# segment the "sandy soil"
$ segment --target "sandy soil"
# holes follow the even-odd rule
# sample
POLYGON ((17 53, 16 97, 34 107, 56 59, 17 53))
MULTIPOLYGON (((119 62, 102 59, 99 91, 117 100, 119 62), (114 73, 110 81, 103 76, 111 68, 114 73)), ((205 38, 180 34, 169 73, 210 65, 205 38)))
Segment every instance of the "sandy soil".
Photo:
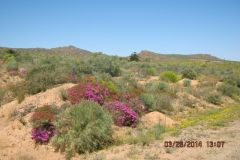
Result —
MULTIPOLYGON (((183 130, 179 136, 175 137, 165 134, 163 140, 157 140, 150 144, 145 146, 139 145, 126 145, 111 147, 109 149, 100 151, 86 156, 77 156, 72 159, 105 159, 109 160, 147 159, 176 160, 212 160, 216 159, 223 160, 237 160, 240 156, 240 119, 230 122, 229 126, 223 127, 216 129, 207 128, 203 125, 199 125, 194 127, 190 127, 183 130), (177 148, 178 147, 168 148, 164 147, 164 141, 202 141, 202 147, 195 147, 187 148, 189 147, 177 148), (225 141, 224 146, 220 148, 216 147, 207 147, 207 141, 225 141)), ((69 84, 65 84, 27 98, 20 104, 14 101, 4 105, 0 108, 0 160, 30 160, 34 159, 39 160, 59 160, 64 159, 64 155, 58 152, 55 152, 54 148, 49 144, 43 145, 36 145, 29 134, 32 128, 31 124, 28 121, 32 113, 36 108, 46 104, 60 106, 64 103, 59 96, 59 88, 68 88, 75 85, 70 83, 69 84), (21 114, 27 122, 24 126, 19 120, 21 114)), ((178 123, 158 112, 151 112, 143 117, 140 122, 147 127, 151 127, 153 124, 157 124, 159 121, 167 125, 175 125, 178 123)), ((121 130, 123 134, 128 129, 116 127, 115 130, 121 130)))

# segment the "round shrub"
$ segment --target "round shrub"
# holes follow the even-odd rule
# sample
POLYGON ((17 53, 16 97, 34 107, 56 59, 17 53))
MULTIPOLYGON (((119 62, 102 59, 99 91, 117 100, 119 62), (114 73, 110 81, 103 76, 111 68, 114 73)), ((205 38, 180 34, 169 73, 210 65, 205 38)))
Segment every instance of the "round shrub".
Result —
POLYGON ((12 60, 8 62, 6 66, 7 71, 16 70, 17 72, 18 68, 18 62, 14 60, 12 60))
POLYGON ((191 80, 189 79, 184 79, 183 82, 183 86, 185 87, 189 87, 191 84, 191 80))
POLYGON ((211 93, 213 94, 209 94, 206 98, 206 100, 210 103, 217 105, 219 105, 221 102, 221 98, 220 94, 216 93, 211 93))
POLYGON ((156 95, 155 98, 155 105, 154 110, 161 112, 165 110, 170 111, 174 110, 173 109, 172 103, 172 99, 169 95, 165 94, 158 94, 160 95, 156 95))
POLYGON ((125 103, 117 101, 113 101, 115 102, 106 102, 105 104, 112 115, 114 120, 115 124, 119 126, 127 126, 136 127, 136 126, 138 122, 139 116, 132 108, 127 106, 125 103))
POLYGON ((113 142, 112 134, 113 132, 111 128, 113 123, 112 118, 107 111, 102 108, 98 103, 91 101, 86 100, 82 100, 81 102, 67 109, 59 115, 54 124, 57 130, 56 135, 50 140, 54 146, 62 151, 66 151, 65 154, 66 158, 69 159, 77 152, 79 153, 92 152, 97 150, 102 149, 107 146, 113 142))
POLYGON ((182 71, 182 76, 183 78, 192 79, 190 80, 196 79, 197 75, 192 69, 186 69, 182 71))
POLYGON ((158 88, 161 92, 164 91, 162 92, 167 92, 169 89, 169 85, 167 83, 163 82, 159 82, 158 87, 158 88))
POLYGON ((151 67, 147 69, 147 74, 152 76, 156 76, 157 74, 157 70, 155 68, 151 67))
POLYGON ((228 75, 230 76, 226 76, 223 78, 223 82, 224 82, 230 85, 240 87, 240 76, 238 75, 228 75))
POLYGON ((240 95, 240 89, 238 87, 227 84, 223 84, 219 86, 217 90, 221 92, 223 93, 221 94, 228 96, 232 98, 236 95, 240 95))
POLYGON ((143 94, 140 96, 140 98, 146 108, 146 110, 150 111, 154 109, 154 101, 155 103, 154 99, 154 95, 147 93, 143 94))
POLYGON ((178 81, 178 77, 176 73, 169 71, 165 71, 167 72, 163 72, 160 76, 161 79, 165 81, 174 83, 178 81))
POLYGON ((53 64, 51 65, 43 65, 39 67, 34 68, 28 72, 27 71, 26 78, 26 82, 28 83, 27 88, 29 94, 35 94, 42 91, 46 91, 45 90, 50 88, 57 84, 61 84, 67 82, 67 80, 66 76, 64 72, 60 67, 53 64))

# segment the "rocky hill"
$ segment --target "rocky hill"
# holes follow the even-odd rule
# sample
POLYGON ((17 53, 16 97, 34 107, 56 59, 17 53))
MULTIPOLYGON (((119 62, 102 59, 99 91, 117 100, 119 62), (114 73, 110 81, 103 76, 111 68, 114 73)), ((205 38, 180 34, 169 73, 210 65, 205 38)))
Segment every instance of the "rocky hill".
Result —
POLYGON ((142 61, 147 60, 155 61, 159 61, 176 60, 199 60, 216 61, 221 61, 221 59, 217 57, 213 56, 209 54, 193 54, 189 55, 173 54, 160 54, 146 50, 143 50, 138 54, 140 58, 142 61))
POLYGON ((12 48, 0 47, 0 52, 5 50, 8 49, 12 49, 20 54, 40 54, 57 55, 66 55, 80 57, 88 57, 92 56, 93 53, 89 51, 77 48, 71 45, 70 45, 66 47, 60 47, 48 49, 42 48, 12 48))

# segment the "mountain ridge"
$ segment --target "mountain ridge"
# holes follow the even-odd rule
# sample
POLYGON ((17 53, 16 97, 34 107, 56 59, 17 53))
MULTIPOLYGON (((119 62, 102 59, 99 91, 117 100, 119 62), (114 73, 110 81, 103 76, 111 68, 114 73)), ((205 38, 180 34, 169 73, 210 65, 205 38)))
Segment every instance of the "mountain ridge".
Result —
MULTIPOLYGON (((21 54, 40 54, 57 55, 72 56, 84 58, 91 57, 96 52, 93 52, 86 50, 78 48, 72 45, 68 45, 70 46, 57 47, 48 49, 44 48, 37 47, 35 48, 18 48, 4 47, 0 47, 0 52, 3 52, 4 50, 11 49, 21 54)), ((210 54, 203 54, 201 53, 184 55, 182 54, 166 54, 158 53, 146 50, 142 50, 139 54, 140 60, 145 61, 159 61, 178 60, 203 60, 216 61, 220 61, 223 60, 219 58, 210 54)), ((100 53, 102 52, 98 52, 96 53, 100 53)), ((118 56, 121 57, 123 56, 118 56)))

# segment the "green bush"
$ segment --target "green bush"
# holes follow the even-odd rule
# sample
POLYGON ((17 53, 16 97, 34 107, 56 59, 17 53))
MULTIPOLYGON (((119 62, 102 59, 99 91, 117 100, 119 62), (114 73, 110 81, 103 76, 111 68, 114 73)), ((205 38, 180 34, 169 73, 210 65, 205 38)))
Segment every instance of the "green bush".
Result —
POLYGON ((189 79, 184 79, 183 82, 183 86, 185 87, 189 87, 191 84, 191 80, 189 79))
POLYGON ((152 76, 156 76, 157 74, 157 70, 155 68, 151 67, 147 69, 147 74, 152 76))
POLYGON ((234 75, 226 76, 223 78, 223 82, 224 82, 230 85, 240 87, 240 75, 235 75, 237 74, 234 75))
POLYGON ((9 56, 6 60, 7 63, 11 61, 16 61, 16 60, 15 56, 11 55, 12 56, 9 56))
POLYGON ((218 105, 221 103, 221 95, 217 93, 210 93, 212 94, 208 94, 207 98, 206 96, 206 101, 213 104, 218 105))
POLYGON ((182 101, 182 105, 185 106, 187 106, 193 108, 196 106, 197 100, 194 98, 190 98, 186 93, 183 97, 182 101))
POLYGON ((71 107, 66 109, 66 111, 60 114, 54 123, 57 130, 57 134, 51 139, 53 146, 62 151, 65 151, 65 155, 67 159, 70 159, 76 152, 81 153, 92 152, 104 148, 113 142, 112 136, 113 130, 112 132, 111 126, 113 123, 112 118, 107 111, 106 111, 97 103, 91 101, 83 100, 81 102, 71 107))
POLYGON ((18 68, 18 62, 14 60, 12 60, 8 62, 6 66, 7 71, 16 70, 17 72, 18 68))
POLYGON ((27 88, 29 94, 35 94, 42 91, 46 91, 45 90, 50 88, 57 84, 61 84, 67 82, 67 76, 61 69, 61 68, 54 65, 47 65, 32 69, 31 71, 27 72, 26 77, 26 81, 28 88, 28 90, 27 88))
POLYGON ((183 78, 192 79, 190 80, 196 79, 197 75, 192 69, 186 69, 182 71, 182 76, 183 78))
POLYGON ((159 111, 160 112, 165 110, 169 111, 173 111, 172 100, 172 99, 169 95, 165 94, 158 94, 160 95, 156 95, 155 98, 155 105, 154 109, 155 111, 159 111))
POLYGON ((240 95, 240 89, 238 87, 227 84, 223 84, 219 86, 217 90, 221 92, 223 93, 221 94, 228 96, 232 98, 234 98, 234 96, 239 95, 240 95))
POLYGON ((161 79, 165 81, 174 83, 178 81, 178 77, 176 73, 169 71, 165 71, 167 72, 163 72, 160 76, 161 79))
POLYGON ((146 110, 150 111, 154 109, 154 104, 155 100, 154 102, 154 96, 152 94, 146 93, 141 95, 140 94, 140 98, 142 102, 146 108, 146 110))
POLYGON ((158 88, 161 92, 165 92, 169 91, 169 85, 167 83, 163 82, 159 82, 158 87, 158 88))
POLYGON ((25 98, 25 96, 27 93, 27 87, 29 87, 25 81, 20 81, 22 82, 14 83, 10 83, 7 85, 7 89, 10 91, 13 98, 17 98, 18 100, 19 105, 25 98))
POLYGON ((116 56, 98 55, 100 56, 94 57, 94 56, 83 61, 83 65, 82 63, 81 68, 82 66, 81 71, 82 71, 86 74, 93 74, 95 72, 103 73, 107 73, 114 77, 115 76, 119 76, 121 73, 120 65, 120 61, 118 57, 116 56))
POLYGON ((158 82, 152 81, 147 81, 149 82, 145 83, 144 88, 147 92, 153 94, 157 92, 158 90, 158 82))

